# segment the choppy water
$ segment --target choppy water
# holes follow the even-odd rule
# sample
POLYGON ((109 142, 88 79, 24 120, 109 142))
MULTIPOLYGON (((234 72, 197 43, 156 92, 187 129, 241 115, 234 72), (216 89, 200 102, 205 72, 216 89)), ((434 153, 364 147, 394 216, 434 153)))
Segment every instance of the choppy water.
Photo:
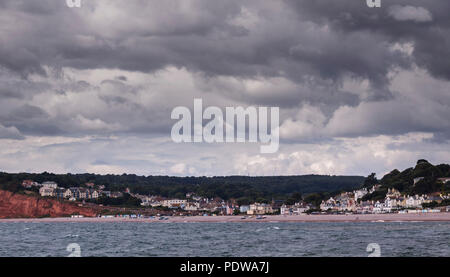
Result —
POLYGON ((70 254, 66 249, 70 243, 80 244, 82 256, 161 256, 165 257, 182 256, 196 257, 221 256, 231 257, 251 256, 367 256, 366 248, 369 243, 380 244, 381 256, 450 256, 450 222, 414 222, 380 223, 375 223, 155 223, 0 223, 0 256, 39 256, 66 256, 70 254))

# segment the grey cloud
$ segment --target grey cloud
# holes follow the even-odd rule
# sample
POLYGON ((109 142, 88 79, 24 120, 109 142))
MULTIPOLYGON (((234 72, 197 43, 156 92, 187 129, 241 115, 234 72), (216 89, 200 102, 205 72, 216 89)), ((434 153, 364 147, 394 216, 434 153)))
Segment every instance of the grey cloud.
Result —
POLYGON ((59 127, 59 122, 64 123, 57 119, 52 117, 46 112, 42 109, 38 107, 26 104, 12 110, 12 111, 5 114, 0 114, 0 121, 4 126, 8 126, 16 128, 22 133, 26 135, 30 134, 41 135, 54 135, 62 133, 59 127))
MULTIPOLYGON (((33 20, 33 26, 23 21, 25 27, 8 28, 1 34, 12 38, 2 49, 5 60, 0 62, 5 66, 26 75, 31 72, 42 72, 42 65, 75 67, 81 69, 101 67, 150 72, 172 65, 184 67, 210 75, 225 75, 243 77, 284 75, 301 83, 308 74, 325 79, 339 80, 344 74, 351 74, 361 78, 368 78, 373 82, 374 92, 384 97, 387 92, 383 85, 388 81, 386 74, 390 67, 408 66, 408 59, 398 53, 390 52, 384 44, 385 39, 392 40, 400 34, 405 39, 413 39, 425 44, 419 31, 431 32, 431 27, 444 24, 442 12, 437 12, 435 23, 419 28, 400 24, 389 16, 386 10, 368 9, 362 1, 286 1, 288 5, 280 7, 274 4, 257 1, 229 2, 194 1, 184 9, 156 2, 129 1, 125 4, 118 1, 103 1, 87 2, 79 12, 63 6, 60 1, 46 1, 39 4, 3 0, 4 12, 9 19, 21 16, 33 20), (114 9, 123 13, 114 18, 104 17, 104 26, 96 23, 94 16, 100 15, 102 10, 114 9), (256 16, 258 21, 253 25, 245 23, 251 20, 246 16, 245 9, 256 16), (161 12, 155 15, 153 7, 158 3, 161 12), (329 31, 319 31, 324 25, 331 27, 329 31), (315 31, 308 20, 318 23, 315 31), (294 5, 298 14, 288 8, 294 5), (124 21, 132 13, 133 20, 124 21), (149 13, 155 19, 147 20, 149 13), (355 33, 358 29, 366 32, 355 33), (114 19, 121 20, 119 25, 114 19)), ((429 6, 434 15, 436 9, 445 10, 449 4, 437 4, 433 1, 421 4, 429 6)), ((444 40, 437 33, 433 40, 444 40)), ((406 3, 399 0, 392 3, 406 3)))
POLYGON ((450 18, 447 13, 450 8, 450 2, 444 1, 400 0, 394 0, 384 4, 382 8, 368 9, 363 1, 349 1, 343 0, 329 1, 325 0, 309 1, 305 0, 297 1, 286 0, 289 4, 297 10, 300 18, 324 24, 329 24, 331 28, 346 33, 361 31, 380 36, 385 42, 412 42, 414 46, 413 59, 419 65, 425 68, 436 77, 450 79, 450 61, 440 58, 450 56, 450 18), (416 19, 399 21, 392 16, 392 10, 403 13, 403 19, 416 19), (432 21, 425 15, 428 10, 432 21), (409 12, 407 17, 405 11, 409 12))
POLYGON ((316 108, 312 112, 320 115, 320 119, 298 127, 309 132, 302 142, 316 142, 340 136, 348 137, 383 134, 397 134, 419 131, 446 135, 448 113, 444 104, 449 101, 448 90, 433 96, 440 100, 423 103, 430 97, 425 88, 399 94, 391 88, 393 71, 413 70, 416 64, 434 78, 450 79, 450 39, 449 1, 391 0, 380 9, 368 9, 364 1, 337 0, 253 1, 200 1, 180 2, 99 0, 86 2, 82 9, 68 9, 61 0, 32 1, 0 0, 0 17, 2 21, 0 51, 0 123, 6 131, 26 135, 58 135, 71 136, 121 134, 135 135, 154 134, 166 137, 173 123, 169 117, 172 107, 179 105, 191 106, 193 97, 202 97, 207 102, 218 106, 233 105, 281 106, 281 121, 298 123, 297 114, 305 104, 316 108), (85 72, 91 69, 111 70, 111 76, 98 75, 100 82, 91 81, 85 72), (349 80, 368 83, 367 88, 351 91, 344 89, 344 83, 349 80), (161 86, 155 76, 168 71, 168 66, 179 70, 161 86), (410 43, 414 46, 411 54, 392 48, 394 44, 410 43), (142 73, 153 82, 143 85, 134 74, 142 73), (193 76, 194 88, 186 78, 177 75, 184 71, 193 76), (64 73, 73 69, 80 71, 69 78, 64 73), (244 82, 261 83, 253 87, 244 82))
POLYGON ((393 17, 395 19, 399 21, 408 21, 423 22, 427 22, 432 21, 432 14, 426 9, 422 7, 404 6, 395 5, 390 7, 389 11, 389 15, 393 17))
POLYGON ((336 111, 333 117, 325 128, 330 132, 332 136, 346 136, 351 137, 358 136, 383 134, 396 135, 407 133, 411 131, 422 132, 439 132, 440 130, 450 128, 450 124, 445 118, 450 116, 450 111, 444 107, 435 104, 431 106, 427 103, 417 107, 415 103, 404 101, 389 101, 387 102, 380 102, 366 103, 362 104, 356 108, 342 108, 336 111))
POLYGON ((126 76, 118 76, 114 79, 125 82, 128 80, 126 76))
POLYGON ((11 139, 20 140, 24 139, 24 138, 17 128, 13 127, 6 127, 2 125, 0 125, 0 139, 11 139))
MULTIPOLYGON (((305 76, 312 75, 316 78, 338 80, 348 73, 372 80, 374 87, 382 93, 386 92, 381 84, 386 82, 386 71, 392 66, 406 66, 405 57, 388 51, 381 39, 371 39, 371 34, 354 34, 323 30, 321 24, 313 26, 307 21, 299 19, 289 7, 273 3, 227 1, 223 2, 195 1, 184 10, 159 2, 129 1, 125 4, 118 1, 103 1, 87 2, 83 9, 76 11, 55 3, 46 12, 45 18, 35 4, 14 5, 6 1, 4 13, 10 12, 7 18, 23 16, 33 20, 33 25, 23 21, 24 28, 6 28, 2 35, 11 36, 13 31, 16 35, 6 45, 2 56, 19 60, 7 60, 0 62, 5 66, 26 75, 31 72, 43 73, 42 65, 74 67, 80 69, 105 67, 136 71, 152 72, 168 65, 183 67, 210 75, 223 75, 241 77, 268 76, 285 76, 297 82, 305 82, 305 76), (101 9, 118 9, 123 13, 114 18, 104 17, 104 22, 116 23, 105 26, 97 24, 94 17, 101 15, 101 9), (153 20, 147 20, 148 14, 154 15, 153 8, 157 3, 162 12, 155 15, 153 20), (248 24, 252 17, 242 11, 248 11, 256 17, 256 24, 248 24), (132 13, 134 20, 124 21, 132 13), (306 49, 317 49, 313 53, 306 49), (114 19, 121 20, 119 25, 114 19)), ((303 3, 306 11, 313 4, 303 3)), ((54 2, 48 1, 41 5, 49 5, 54 2)))
POLYGON ((5 69, 0 66, 0 100, 5 99, 30 99, 34 96, 43 92, 47 90, 51 87, 47 82, 41 81, 34 81, 25 79, 20 76, 19 77, 11 71, 5 69))

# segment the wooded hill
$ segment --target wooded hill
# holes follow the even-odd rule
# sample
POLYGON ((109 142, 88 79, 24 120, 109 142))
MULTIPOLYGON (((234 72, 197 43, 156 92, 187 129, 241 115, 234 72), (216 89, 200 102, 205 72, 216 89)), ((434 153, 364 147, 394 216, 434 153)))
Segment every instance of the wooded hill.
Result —
POLYGON ((314 193, 335 192, 357 188, 361 186, 365 178, 361 176, 329 176, 315 175, 293 176, 255 177, 238 176, 220 177, 180 177, 158 176, 139 176, 131 174, 115 175, 75 174, 62 174, 58 175, 45 172, 40 174, 19 173, 15 174, 5 173, 0 173, 0 188, 12 191, 19 191, 23 180, 31 180, 41 183, 47 181, 55 181, 62 187, 82 186, 86 183, 91 182, 97 185, 105 185, 105 190, 122 191, 126 188, 130 188, 131 192, 147 195, 158 195, 166 197, 184 198, 186 193, 191 192, 204 197, 219 197, 226 200, 231 198, 240 199, 244 202, 251 201, 270 201, 274 199, 286 200, 293 194, 297 196, 314 193))
POLYGON ((440 179, 443 178, 450 177, 450 164, 445 164, 433 165, 426 160, 422 159, 416 162, 416 166, 400 171, 396 169, 385 175, 381 180, 377 180, 374 174, 373 174, 366 178, 363 186, 368 187, 378 183, 382 185, 379 190, 370 195, 366 195, 362 200, 380 200, 385 198, 388 189, 393 188, 399 190, 404 195, 428 194, 438 192, 446 194, 450 192, 450 182, 443 183, 440 179), (416 178, 416 184, 414 181, 416 178))

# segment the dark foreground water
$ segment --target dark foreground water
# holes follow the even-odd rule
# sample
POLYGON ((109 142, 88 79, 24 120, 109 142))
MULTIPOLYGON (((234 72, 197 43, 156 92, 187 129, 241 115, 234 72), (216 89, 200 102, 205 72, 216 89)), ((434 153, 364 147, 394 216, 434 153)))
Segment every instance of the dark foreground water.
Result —
POLYGON ((368 256, 367 247, 369 243, 376 243, 380 246, 381 256, 450 256, 450 222, 399 222, 397 223, 0 223, 0 256, 66 256, 70 254, 66 249, 69 244, 76 243, 81 247, 81 256, 161 256, 165 257, 180 256, 200 257, 215 256, 339 256, 368 256))

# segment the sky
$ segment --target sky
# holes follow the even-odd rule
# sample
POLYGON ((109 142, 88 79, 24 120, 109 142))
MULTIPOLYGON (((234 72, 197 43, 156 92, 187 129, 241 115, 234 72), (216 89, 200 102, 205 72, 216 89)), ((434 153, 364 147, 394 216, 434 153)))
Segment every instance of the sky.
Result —
POLYGON ((69 8, 64 0, 0 0, 0 172, 32 172, 122 174, 191 176, 324 174, 329 175, 365 175, 376 172, 379 177, 395 168, 400 170, 413 166, 418 159, 424 158, 435 164, 450 163, 450 2, 445 0, 382 0, 382 8, 368 8, 364 0, 297 0, 253 1, 169 0, 165 1, 129 0, 83 0, 81 8, 69 8), (170 137, 172 125, 171 112, 177 106, 193 107, 194 98, 202 98, 204 106, 226 107, 231 106, 280 107, 280 148, 276 154, 260 154, 260 144, 250 143, 174 143, 170 137))

